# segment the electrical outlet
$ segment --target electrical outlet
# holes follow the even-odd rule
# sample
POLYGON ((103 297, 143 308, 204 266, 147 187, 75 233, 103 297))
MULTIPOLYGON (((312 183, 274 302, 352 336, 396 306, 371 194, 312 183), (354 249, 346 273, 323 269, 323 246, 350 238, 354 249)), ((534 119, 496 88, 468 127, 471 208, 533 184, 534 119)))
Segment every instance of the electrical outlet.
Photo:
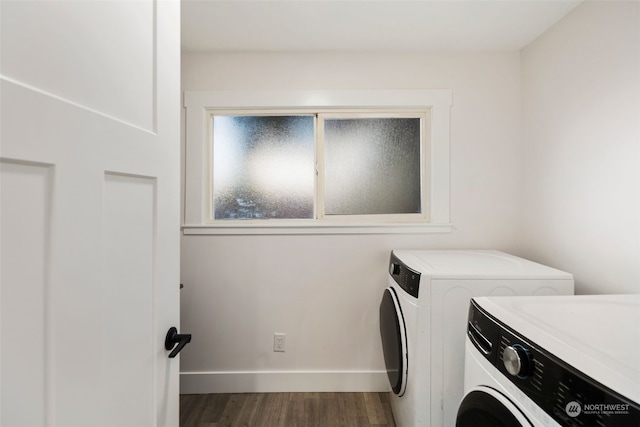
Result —
POLYGON ((276 352, 285 352, 285 340, 286 334, 282 333, 274 333, 274 338, 273 351, 276 352))

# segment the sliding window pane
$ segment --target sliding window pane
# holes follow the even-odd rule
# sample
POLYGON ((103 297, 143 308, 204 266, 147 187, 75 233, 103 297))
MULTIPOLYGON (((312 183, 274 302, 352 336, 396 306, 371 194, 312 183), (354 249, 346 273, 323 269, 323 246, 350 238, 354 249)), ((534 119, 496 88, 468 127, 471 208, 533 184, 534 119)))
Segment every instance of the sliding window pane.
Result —
POLYGON ((412 213, 421 213, 421 173, 420 169, 421 123, 420 118, 352 118, 348 119, 324 119, 325 203, 325 215, 407 214, 412 213))
POLYGON ((314 116, 213 116, 213 196, 214 220, 234 219, 305 218, 314 218, 314 116))

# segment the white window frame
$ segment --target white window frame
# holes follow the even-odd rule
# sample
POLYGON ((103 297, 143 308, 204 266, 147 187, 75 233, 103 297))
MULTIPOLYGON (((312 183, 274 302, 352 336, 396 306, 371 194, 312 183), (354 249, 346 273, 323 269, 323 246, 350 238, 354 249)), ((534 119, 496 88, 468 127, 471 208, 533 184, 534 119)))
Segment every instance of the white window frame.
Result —
POLYGON ((450 232, 453 228, 450 222, 450 111, 452 103, 452 90, 371 90, 331 91, 319 90, 315 91, 186 91, 184 95, 185 119, 185 164, 183 234, 376 234, 399 233, 437 233, 450 232), (429 111, 429 140, 427 158, 429 162, 426 168, 428 191, 426 220, 406 222, 388 222, 379 217, 369 218, 357 217, 357 221, 345 218, 338 218, 327 221, 322 219, 288 220, 283 219, 252 221, 220 221, 210 222, 210 119, 212 112, 235 110, 293 110, 297 109, 312 110, 386 109, 390 111, 401 109, 429 111))

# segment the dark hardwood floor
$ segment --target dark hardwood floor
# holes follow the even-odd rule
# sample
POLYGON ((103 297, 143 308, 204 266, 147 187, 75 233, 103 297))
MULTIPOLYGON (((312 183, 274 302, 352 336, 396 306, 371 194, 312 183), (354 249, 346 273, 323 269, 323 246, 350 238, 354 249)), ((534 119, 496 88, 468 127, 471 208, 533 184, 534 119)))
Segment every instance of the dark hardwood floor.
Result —
POLYGON ((299 427, 365 427, 370 426, 385 427, 395 427, 390 405, 388 393, 248 393, 244 394, 218 394, 184 395, 180 396, 180 427, 220 427, 224 426, 299 427))

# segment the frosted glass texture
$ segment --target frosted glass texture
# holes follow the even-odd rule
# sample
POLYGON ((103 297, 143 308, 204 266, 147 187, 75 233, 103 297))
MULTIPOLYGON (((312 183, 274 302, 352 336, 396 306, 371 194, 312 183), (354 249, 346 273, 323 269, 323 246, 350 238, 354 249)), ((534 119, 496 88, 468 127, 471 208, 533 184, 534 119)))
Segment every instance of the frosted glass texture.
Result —
POLYGON ((219 220, 285 218, 314 218, 314 152, 314 116, 213 116, 213 197, 214 219, 219 220))
POLYGON ((324 123, 325 143, 324 147, 325 169, 325 215, 401 214, 421 213, 421 120, 417 118, 355 118, 353 119, 326 119, 324 123))

